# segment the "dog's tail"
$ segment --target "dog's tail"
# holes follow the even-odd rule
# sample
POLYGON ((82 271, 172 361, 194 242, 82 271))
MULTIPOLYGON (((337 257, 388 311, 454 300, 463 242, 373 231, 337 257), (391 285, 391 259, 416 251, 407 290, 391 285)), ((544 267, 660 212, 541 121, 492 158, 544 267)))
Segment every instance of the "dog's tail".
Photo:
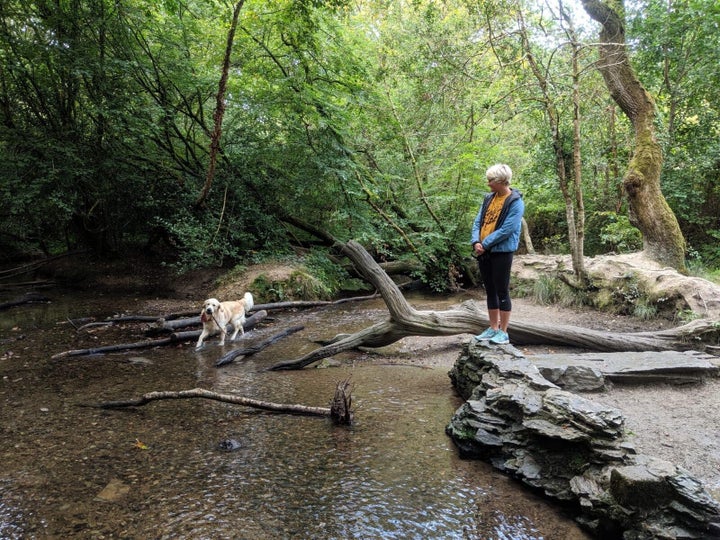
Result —
POLYGON ((246 292, 244 296, 245 306, 245 311, 247 312, 251 311, 254 305, 254 300, 252 295, 250 292, 246 292))

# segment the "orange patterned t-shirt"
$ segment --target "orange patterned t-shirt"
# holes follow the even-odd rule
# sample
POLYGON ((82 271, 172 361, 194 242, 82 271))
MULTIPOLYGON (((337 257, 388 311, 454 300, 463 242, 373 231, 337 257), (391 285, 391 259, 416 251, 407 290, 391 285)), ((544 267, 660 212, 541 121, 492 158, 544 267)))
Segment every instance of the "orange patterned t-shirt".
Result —
POLYGON ((498 195, 496 192, 489 204, 484 217, 480 232, 480 241, 484 240, 488 235, 495 231, 497 221, 505 201, 509 195, 498 195))

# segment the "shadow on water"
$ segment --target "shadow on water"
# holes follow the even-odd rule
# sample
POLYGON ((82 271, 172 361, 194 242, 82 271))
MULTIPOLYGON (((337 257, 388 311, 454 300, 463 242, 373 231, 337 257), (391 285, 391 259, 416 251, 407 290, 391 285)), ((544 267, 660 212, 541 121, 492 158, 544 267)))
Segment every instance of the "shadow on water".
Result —
POLYGON ((341 355, 341 367, 269 373, 264 368, 317 347, 311 340, 361 328, 383 311, 383 305, 335 307, 299 313, 277 314, 274 322, 247 334, 244 345, 266 337, 283 328, 303 323, 306 329, 252 357, 216 370, 214 363, 223 351, 213 339, 200 353, 191 344, 111 355, 50 360, 51 354, 85 345, 86 340, 108 343, 102 332, 80 340, 67 318, 113 315, 114 298, 76 299, 12 309, 0 319, 1 424, 0 538, 232 538, 493 539, 586 538, 577 527, 557 510, 479 462, 462 460, 443 430, 460 402, 450 384, 446 369, 362 362, 359 353, 341 355), (134 397, 148 391, 202 388, 276 402, 328 406, 337 382, 351 376, 357 422, 350 428, 332 426, 327 419, 261 412, 227 404, 195 399, 153 402, 141 408, 107 411, 78 405, 134 397), (241 447, 231 452, 221 449, 219 442, 233 438, 241 447))

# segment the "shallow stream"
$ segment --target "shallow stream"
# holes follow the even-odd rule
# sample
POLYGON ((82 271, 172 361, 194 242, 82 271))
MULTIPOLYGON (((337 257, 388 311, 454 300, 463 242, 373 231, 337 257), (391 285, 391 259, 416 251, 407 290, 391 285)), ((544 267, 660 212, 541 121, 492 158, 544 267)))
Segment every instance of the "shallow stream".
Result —
POLYGON ((341 355, 342 366, 289 372, 263 371, 275 362, 298 357, 317 346, 312 340, 356 330, 384 315, 382 301, 275 314, 239 342, 220 348, 215 337, 201 352, 194 352, 194 343, 115 354, 50 360, 56 352, 116 342, 111 331, 98 330, 80 335, 67 320, 90 316, 102 319, 122 311, 133 312, 143 299, 66 296, 48 293, 53 302, 17 307, 0 313, 0 538, 267 539, 577 539, 586 537, 562 512, 480 462, 462 460, 444 429, 460 401, 451 387, 447 368, 369 359, 363 352, 341 355), (228 404, 198 399, 157 401, 134 409, 103 410, 82 405, 137 397, 149 391, 201 388, 275 402, 327 407, 338 382, 351 376, 356 421, 352 427, 335 427, 325 418, 269 413, 228 404), (218 369, 214 361, 233 347, 248 345, 300 323, 306 328, 253 356, 218 369), (241 445, 235 452, 221 449, 220 443, 231 438, 241 445))

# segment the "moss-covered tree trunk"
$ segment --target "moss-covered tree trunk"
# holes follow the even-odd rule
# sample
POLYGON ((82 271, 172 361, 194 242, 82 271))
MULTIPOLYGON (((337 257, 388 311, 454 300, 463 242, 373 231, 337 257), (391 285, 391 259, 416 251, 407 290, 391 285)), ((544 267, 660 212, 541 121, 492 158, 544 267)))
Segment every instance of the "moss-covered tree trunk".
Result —
POLYGON ((622 0, 582 0, 583 7, 590 17, 602 25, 600 36, 599 61, 598 66, 612 97, 631 121, 635 131, 635 148, 623 180, 623 185, 629 201, 629 215, 631 223, 639 229, 643 236, 644 248, 649 258, 684 272, 685 241, 676 218, 666 201, 660 189, 660 175, 662 167, 663 155, 655 136, 654 122, 655 116, 655 106, 653 98, 640 83, 629 61, 625 45, 623 18, 624 9, 622 0))

